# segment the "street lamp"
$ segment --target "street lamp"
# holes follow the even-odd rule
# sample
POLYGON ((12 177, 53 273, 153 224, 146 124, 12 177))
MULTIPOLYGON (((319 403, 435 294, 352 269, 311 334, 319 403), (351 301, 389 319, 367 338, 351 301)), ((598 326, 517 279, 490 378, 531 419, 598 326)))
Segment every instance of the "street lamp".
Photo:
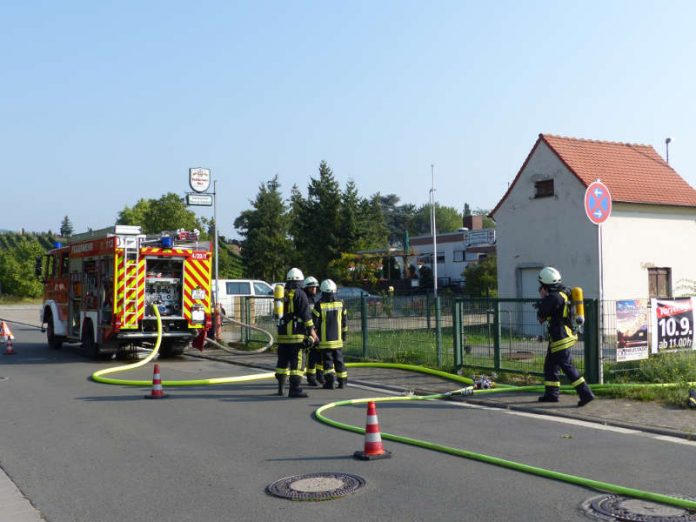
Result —
POLYGON ((671 139, 672 138, 668 137, 665 139, 666 151, 666 163, 669 164, 669 144, 671 143, 671 139))

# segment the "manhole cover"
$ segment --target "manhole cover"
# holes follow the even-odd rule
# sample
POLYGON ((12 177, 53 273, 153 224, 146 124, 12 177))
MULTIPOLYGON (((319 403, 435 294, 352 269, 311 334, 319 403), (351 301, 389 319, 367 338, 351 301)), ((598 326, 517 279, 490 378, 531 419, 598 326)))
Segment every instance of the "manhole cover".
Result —
POLYGON ((646 500, 624 497, 616 495, 604 495, 590 499, 583 504, 583 509, 596 518, 603 520, 614 521, 639 522, 685 522, 696 521, 696 515, 688 510, 683 508, 652 502, 646 500))
POLYGON ((277 497, 301 501, 318 501, 335 499, 353 493, 365 485, 365 480, 360 476, 344 473, 322 473, 298 475, 280 479, 267 486, 266 492, 277 497))

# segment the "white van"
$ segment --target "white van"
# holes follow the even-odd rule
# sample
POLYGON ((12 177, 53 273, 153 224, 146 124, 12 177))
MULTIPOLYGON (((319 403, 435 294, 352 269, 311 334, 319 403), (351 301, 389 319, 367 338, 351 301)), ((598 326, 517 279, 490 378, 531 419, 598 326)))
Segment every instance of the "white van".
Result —
MULTIPOLYGON (((219 301, 224 309, 227 316, 239 320, 241 317, 241 308, 247 300, 250 302, 253 317, 272 315, 273 309, 273 287, 266 282, 261 280, 241 279, 219 279, 217 285, 219 296, 219 301)), ((213 280, 213 291, 215 291, 215 280, 213 280)))

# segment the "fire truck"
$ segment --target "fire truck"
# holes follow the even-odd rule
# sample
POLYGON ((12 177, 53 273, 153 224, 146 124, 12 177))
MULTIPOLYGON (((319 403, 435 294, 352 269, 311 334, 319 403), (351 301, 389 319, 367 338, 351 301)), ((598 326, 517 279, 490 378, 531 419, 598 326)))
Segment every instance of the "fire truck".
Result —
POLYGON ((58 244, 44 256, 37 259, 37 274, 44 282, 44 296, 40 319, 46 328, 48 345, 57 350, 65 342, 80 342, 89 355, 95 358, 110 355, 134 346, 146 346, 155 342, 157 335, 157 321, 152 305, 157 306, 162 322, 162 340, 159 354, 164 357, 180 355, 193 339, 211 326, 211 243, 198 241, 198 233, 181 230, 150 236, 143 234, 139 226, 118 225, 72 236, 66 246, 58 244))

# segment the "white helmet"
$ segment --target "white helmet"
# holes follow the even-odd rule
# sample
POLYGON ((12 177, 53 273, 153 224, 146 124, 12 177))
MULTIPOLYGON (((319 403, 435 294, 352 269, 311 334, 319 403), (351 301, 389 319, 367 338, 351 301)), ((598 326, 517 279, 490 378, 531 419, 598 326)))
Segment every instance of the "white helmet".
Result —
POLYGON ((304 280, 304 276, 301 270, 297 268, 292 268, 288 271, 286 279, 288 281, 302 281, 304 280))
POLYGON ((319 287, 319 283, 317 279, 316 278, 312 276, 308 276, 308 277, 304 279, 303 288, 318 287, 319 287))
POLYGON ((541 284, 550 286, 560 284, 561 282, 561 275, 559 271, 552 267, 544 267, 539 273, 538 279, 541 284))
POLYGON ((322 293, 334 293, 337 291, 337 287, 335 283, 335 282, 330 279, 325 279, 327 280, 322 281, 321 286, 320 288, 322 293))

